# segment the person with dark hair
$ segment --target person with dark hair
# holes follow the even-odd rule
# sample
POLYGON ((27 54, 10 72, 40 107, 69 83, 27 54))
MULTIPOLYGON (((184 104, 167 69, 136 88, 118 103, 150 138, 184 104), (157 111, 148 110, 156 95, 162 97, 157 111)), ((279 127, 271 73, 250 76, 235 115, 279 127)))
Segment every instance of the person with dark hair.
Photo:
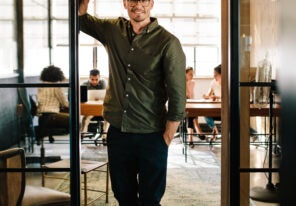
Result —
POLYGON ((87 86, 88 91, 89 90, 96 89, 106 89, 106 83, 104 79, 100 79, 100 71, 96 69, 92 69, 91 71, 90 69, 89 75, 89 79, 82 84, 83 85, 87 86))
MULTIPOLYGON (((210 86, 210 87, 207 93, 203 95, 203 98, 206 99, 210 99, 213 101, 221 101, 221 82, 222 78, 221 77, 221 64, 214 68, 214 79, 211 81, 210 86)), ((219 132, 217 127, 214 122, 214 120, 220 120, 220 118, 206 117, 205 116, 205 120, 207 124, 212 130, 212 135, 213 135, 210 141, 215 141, 216 139, 216 134, 220 133, 219 132)))
MULTIPOLYGON (((87 87, 87 90, 99 90, 106 89, 106 83, 104 79, 100 79, 100 71, 96 69, 92 69, 89 73, 89 79, 82 84, 83 85, 87 87)), ((85 134, 86 134, 88 130, 88 126, 91 120, 94 116, 83 116, 82 121, 81 129, 82 135, 83 138, 85 134)), ((104 118, 100 117, 96 119, 99 121, 103 121, 103 119, 104 118)), ((106 121, 104 124, 104 131, 105 131, 107 126, 106 121)))
MULTIPOLYGON (((47 126, 55 128, 62 128, 69 129, 69 113, 61 112, 62 109, 67 110, 69 106, 69 103, 61 87, 46 87, 42 88, 38 88, 37 95, 38 107, 36 111, 44 117, 46 117, 47 126)), ((60 68, 55 66, 48 66, 43 69, 40 76, 40 80, 44 83, 48 83, 48 84, 61 82, 65 80, 65 76, 60 68)), ((51 143, 55 139, 50 139, 51 143)))
POLYGON ((185 68, 186 59, 179 39, 158 24, 158 19, 150 16, 150 12, 154 5, 154 0, 123 0, 123 6, 127 11, 129 19, 122 17, 109 19, 92 16, 87 13, 89 0, 80 0, 79 11, 79 20, 80 30, 101 42, 106 49, 109 59, 109 79, 104 104, 103 114, 104 118, 110 125, 107 135, 107 144, 112 190, 120 206, 133 206, 140 205, 159 206, 161 199, 165 192, 167 167, 168 148, 175 135, 180 123, 185 118, 186 91, 185 68))

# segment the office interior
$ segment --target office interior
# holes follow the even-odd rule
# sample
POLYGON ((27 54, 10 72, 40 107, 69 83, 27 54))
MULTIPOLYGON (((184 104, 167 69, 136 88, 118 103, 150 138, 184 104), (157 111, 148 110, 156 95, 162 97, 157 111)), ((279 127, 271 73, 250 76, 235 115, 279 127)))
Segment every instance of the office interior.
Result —
MULTIPOLYGON (((258 201, 256 205, 296 205, 294 184, 296 179, 295 142, 293 121, 296 114, 295 104, 294 69, 295 61, 291 52, 294 45, 293 37, 296 19, 292 9, 295 4, 292 0, 252 0, 234 1, 230 0, 190 1, 167 0, 169 1, 155 1, 152 15, 157 17, 160 23, 180 39, 187 59, 187 66, 192 66, 195 70, 196 91, 195 98, 200 100, 212 78, 212 69, 221 62, 222 68, 221 135, 221 140, 219 145, 221 166, 220 199, 219 205, 226 206, 250 205, 252 201, 253 174, 266 174, 278 177, 277 181, 265 181, 255 193, 266 192, 277 200, 269 202, 269 198, 258 201), (254 117, 250 115, 250 105, 254 100, 254 88, 262 86, 271 88, 275 103, 280 105, 279 116, 254 117), (259 132, 266 132, 262 145, 268 152, 267 159, 276 156, 280 163, 262 168, 260 164, 254 169, 255 156, 251 156, 252 141, 249 127, 259 132), (270 81, 260 82, 256 81, 256 72, 264 59, 268 59, 272 69, 270 81)), ((28 95, 35 95, 38 87, 44 86, 38 78, 43 67, 53 64, 62 68, 67 78, 66 82, 57 86, 63 87, 69 93, 71 120, 68 143, 65 147, 68 151, 71 162, 71 205, 80 205, 80 166, 81 145, 79 128, 80 113, 79 84, 87 78, 89 70, 95 68, 100 70, 102 78, 108 79, 108 67, 107 56, 101 44, 93 39, 78 31, 77 1, 39 0, 1 0, 0 5, 0 38, 2 43, 0 47, 0 117, 0 150, 24 145, 25 137, 16 109, 20 102, 19 91, 24 89, 28 95)), ((127 16, 121 1, 91 0, 90 13, 103 17, 127 16)), ((263 104, 269 107, 270 99, 263 104)), ((197 145, 196 150, 205 146, 197 145)), ((1 173, 9 172, 1 168, 1 173)))

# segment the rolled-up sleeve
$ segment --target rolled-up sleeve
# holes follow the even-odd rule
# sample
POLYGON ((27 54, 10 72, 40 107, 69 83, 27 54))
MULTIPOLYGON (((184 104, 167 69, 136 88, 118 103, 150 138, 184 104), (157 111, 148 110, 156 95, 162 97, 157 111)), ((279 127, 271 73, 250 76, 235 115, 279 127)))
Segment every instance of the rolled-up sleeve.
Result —
POLYGON ((168 107, 167 120, 176 121, 181 121, 185 116, 186 92, 186 79, 185 75, 186 59, 180 43, 178 39, 173 38, 167 48, 165 57, 164 62, 165 75, 167 87, 168 99, 168 107))

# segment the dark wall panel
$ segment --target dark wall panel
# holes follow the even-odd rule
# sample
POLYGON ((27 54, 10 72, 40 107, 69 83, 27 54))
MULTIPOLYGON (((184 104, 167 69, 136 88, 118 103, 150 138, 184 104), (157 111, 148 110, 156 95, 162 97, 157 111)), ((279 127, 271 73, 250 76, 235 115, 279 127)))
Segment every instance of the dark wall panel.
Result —
MULTIPOLYGON (((18 120, 16 113, 16 107, 18 102, 18 98, 17 89, 15 88, 0 88, 0 150, 8 148, 18 143, 19 135, 18 120)), ((16 83, 17 81, 17 77, 12 77, 10 78, 0 79, 0 84, 7 83, 16 83)))

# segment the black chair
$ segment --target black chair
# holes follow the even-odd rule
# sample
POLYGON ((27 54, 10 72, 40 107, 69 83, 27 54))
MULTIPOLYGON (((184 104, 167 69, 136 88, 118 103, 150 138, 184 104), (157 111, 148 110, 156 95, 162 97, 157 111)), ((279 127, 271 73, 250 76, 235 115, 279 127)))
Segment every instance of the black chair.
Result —
POLYGON ((42 115, 38 117, 38 126, 35 127, 35 131, 36 135, 37 143, 41 145, 40 150, 40 164, 43 165, 47 162, 52 162, 57 161, 62 159, 58 156, 45 157, 45 153, 44 140, 47 136, 48 138, 50 143, 53 143, 54 141, 53 135, 54 136, 58 136, 65 135, 69 134, 69 129, 67 128, 56 128, 48 126, 47 121, 48 123, 48 115, 44 114, 40 114, 42 115))
POLYGON ((69 129, 67 128, 58 128, 49 126, 48 122, 50 117, 48 114, 44 113, 38 114, 37 111, 37 100, 31 95, 30 94, 29 98, 31 106, 31 112, 33 116, 37 116, 38 118, 38 126, 35 126, 35 132, 37 145, 41 145, 40 150, 40 164, 43 165, 47 162, 53 162, 61 160, 61 156, 54 156, 46 157, 45 154, 44 140, 47 136, 48 138, 50 143, 54 143, 54 136, 58 136, 65 135, 69 134, 69 129))
POLYGON ((103 138, 103 135, 107 133, 104 132, 104 121, 103 117, 99 116, 94 116, 91 120, 88 126, 88 131, 84 133, 81 133, 81 137, 82 143, 84 143, 88 144, 89 142, 86 138, 88 137, 89 140, 92 140, 94 137, 94 141, 93 139, 95 145, 101 144, 105 145, 107 144, 106 139, 107 138, 103 138))

